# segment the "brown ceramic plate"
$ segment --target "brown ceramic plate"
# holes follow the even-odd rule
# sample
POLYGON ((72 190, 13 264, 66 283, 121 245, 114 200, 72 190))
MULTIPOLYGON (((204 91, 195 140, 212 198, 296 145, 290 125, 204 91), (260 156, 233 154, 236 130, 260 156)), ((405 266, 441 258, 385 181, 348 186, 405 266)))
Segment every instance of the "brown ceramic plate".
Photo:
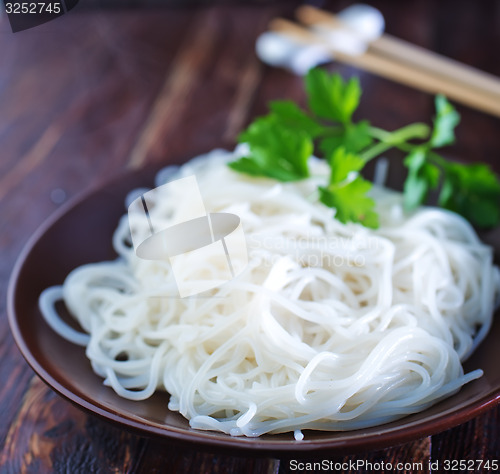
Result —
POLYGON ((102 383, 102 379, 93 373, 83 349, 63 340, 47 326, 38 309, 38 297, 43 289, 62 282, 71 269, 85 263, 113 259, 115 255, 111 245, 111 237, 120 216, 125 213, 124 197, 132 188, 153 185, 153 170, 129 173, 64 206, 35 233, 20 256, 12 275, 8 297, 9 320, 16 342, 27 361, 38 375, 59 394, 87 411, 144 435, 156 436, 180 443, 191 443, 211 449, 234 450, 286 455, 326 450, 330 453, 344 453, 381 448, 405 442, 441 431, 464 422, 494 406, 500 401, 500 372, 497 367, 500 356, 500 321, 498 316, 489 335, 474 355, 465 364, 466 372, 481 367, 484 371, 483 377, 467 385, 457 394, 423 412, 406 417, 398 421, 367 429, 347 432, 330 432, 306 431, 304 441, 296 442, 291 434, 269 435, 258 438, 231 437, 221 433, 192 430, 182 416, 167 409, 168 395, 160 392, 147 400, 138 402, 122 399, 102 383))

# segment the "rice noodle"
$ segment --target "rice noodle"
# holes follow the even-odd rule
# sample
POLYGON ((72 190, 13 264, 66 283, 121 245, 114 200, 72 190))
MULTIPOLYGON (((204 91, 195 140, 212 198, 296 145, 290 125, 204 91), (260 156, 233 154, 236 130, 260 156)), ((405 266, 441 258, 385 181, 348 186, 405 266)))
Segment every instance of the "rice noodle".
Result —
MULTIPOLYGON (((373 231, 356 224, 345 225, 334 219, 334 211, 317 202, 314 190, 328 171, 322 162, 311 158, 314 177, 297 183, 280 184, 271 180, 250 178, 232 172, 224 163, 235 155, 218 150, 174 170, 166 170, 158 175, 171 179, 196 174, 206 208, 211 212, 229 212, 240 216, 247 241, 249 264, 239 277, 198 297, 179 298, 169 262, 138 259, 131 247, 127 215, 122 218, 112 240, 119 257, 116 261, 88 264, 74 270, 61 287, 46 290, 41 297, 41 309, 48 323, 62 336, 85 347, 94 371, 122 397, 141 401, 160 389, 170 393, 169 409, 181 412, 193 428, 254 437, 267 433, 294 432, 296 439, 302 439, 304 429, 347 430, 378 425, 421 410, 460 389, 464 384, 481 376, 480 369, 465 375, 461 364, 487 334, 500 293, 499 269, 492 264, 492 249, 482 244, 466 220, 450 212, 426 207, 408 216, 403 213, 400 194, 380 188, 374 190, 382 227, 373 231), (54 305, 61 298, 86 333, 79 335, 60 320, 54 305)), ((165 222, 186 211, 190 200, 166 201, 158 197, 150 212, 165 222)), ((217 271, 210 262, 193 264, 186 255, 185 267, 195 279, 217 271)))

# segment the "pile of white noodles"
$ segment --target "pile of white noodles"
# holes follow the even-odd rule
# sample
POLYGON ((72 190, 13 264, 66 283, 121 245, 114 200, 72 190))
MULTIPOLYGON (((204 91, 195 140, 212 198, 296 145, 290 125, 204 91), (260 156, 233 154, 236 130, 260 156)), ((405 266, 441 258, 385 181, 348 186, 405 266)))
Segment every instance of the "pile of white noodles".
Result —
MULTIPOLYGON (((168 180, 195 174, 208 212, 229 212, 240 216, 248 245, 249 263, 242 275, 206 294, 180 299, 168 261, 139 260, 130 245, 130 231, 126 214, 120 222, 112 240, 120 257, 115 261, 91 264, 75 269, 61 286, 44 291, 40 303, 45 318, 60 335, 85 347, 93 368, 120 396, 135 400, 147 399, 158 389, 170 393, 169 408, 186 416, 192 428, 221 431, 234 436, 294 431, 296 439, 302 439, 302 429, 350 430, 384 423, 423 409, 458 390, 464 384, 481 376, 480 369, 464 375, 461 363, 487 334, 500 293, 500 272, 492 263, 492 250, 480 242, 468 222, 451 212, 425 207, 409 216, 403 214, 400 194, 381 189, 374 190, 382 225, 374 231, 355 224, 344 225, 334 218, 334 211, 318 202, 316 188, 328 171, 325 165, 312 157, 311 164, 315 177, 300 182, 283 184, 269 179, 256 179, 232 172, 225 164, 235 154, 216 150, 177 169, 159 173, 157 186, 168 180), (61 321, 53 307, 61 298, 87 334, 78 333, 61 321)), ((158 200, 151 211, 156 219, 185 213, 189 196, 178 202, 158 200)), ((200 277, 218 269, 197 264, 192 270, 200 277)))

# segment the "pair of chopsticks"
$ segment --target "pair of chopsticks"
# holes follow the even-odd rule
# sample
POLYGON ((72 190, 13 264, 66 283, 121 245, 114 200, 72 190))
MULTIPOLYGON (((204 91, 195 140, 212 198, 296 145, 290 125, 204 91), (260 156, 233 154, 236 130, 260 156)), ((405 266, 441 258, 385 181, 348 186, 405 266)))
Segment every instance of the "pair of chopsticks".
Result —
POLYGON ((270 30, 289 36, 304 44, 320 44, 330 50, 334 58, 340 62, 357 67, 381 76, 434 94, 441 93, 458 102, 490 114, 500 117, 500 79, 494 76, 391 36, 385 34, 368 44, 366 52, 358 55, 349 55, 339 51, 318 33, 318 28, 327 29, 346 28, 341 20, 330 13, 311 6, 302 6, 297 9, 296 17, 304 26, 279 18, 271 21, 270 30))

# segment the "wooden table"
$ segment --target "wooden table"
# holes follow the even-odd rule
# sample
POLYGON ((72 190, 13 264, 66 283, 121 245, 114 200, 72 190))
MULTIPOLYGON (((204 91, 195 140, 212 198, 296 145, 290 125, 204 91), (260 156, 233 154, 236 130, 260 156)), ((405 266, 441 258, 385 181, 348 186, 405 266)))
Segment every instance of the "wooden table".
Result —
MULTIPOLYGON (((269 19, 278 15, 291 15, 295 2, 256 2, 252 5, 223 5, 199 8, 91 9, 81 0, 79 7, 56 20, 33 29, 11 34, 4 14, 0 19, 0 230, 0 439, 2 472, 68 472, 283 473, 291 470, 288 461, 275 458, 249 458, 200 451, 196 446, 185 448, 131 434, 82 412, 52 392, 28 367, 15 345, 7 324, 5 298, 10 271, 19 253, 33 231, 66 200, 117 174, 121 169, 156 162, 166 163, 180 156, 188 157, 218 146, 233 147, 238 132, 252 117, 265 112, 268 100, 284 97, 304 101, 301 79, 283 71, 263 66, 253 53, 255 37, 264 30, 269 19)), ((494 0, 404 1, 375 0, 370 3, 382 10, 390 33, 500 76, 500 4, 494 0)), ((367 452, 335 459, 412 462, 451 459, 498 459, 500 454, 500 409, 495 409, 447 432, 377 452, 367 452)), ((433 108, 431 96, 348 67, 333 65, 329 69, 359 75, 365 92, 359 114, 390 130, 415 121, 429 121, 433 108)), ((500 120, 464 107, 457 107, 462 115, 458 143, 447 151, 459 159, 489 161, 499 172, 500 120)), ((350 2, 340 1, 326 4, 336 12, 350 2)))

